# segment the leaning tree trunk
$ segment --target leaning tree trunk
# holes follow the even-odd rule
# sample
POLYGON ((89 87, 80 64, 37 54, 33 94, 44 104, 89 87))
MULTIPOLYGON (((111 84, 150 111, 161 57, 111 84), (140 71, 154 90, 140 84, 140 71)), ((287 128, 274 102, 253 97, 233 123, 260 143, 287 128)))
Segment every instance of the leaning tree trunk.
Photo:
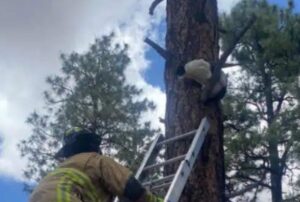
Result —
MULTIPOLYGON (((222 113, 218 103, 205 106, 200 103, 201 93, 201 89, 190 81, 182 81, 177 79, 175 75, 176 69, 179 65, 190 60, 198 58, 203 58, 209 61, 213 61, 217 60, 219 52, 218 39, 218 21, 217 4, 216 0, 167 0, 167 23, 166 48, 169 55, 166 61, 165 78, 167 98, 166 120, 166 136, 169 137, 179 135, 185 132, 198 128, 200 121, 204 116, 208 117, 211 127, 207 136, 195 167, 182 196, 181 201, 204 201, 217 202, 225 200, 224 193, 224 183, 225 185, 224 172, 223 137, 222 113)), ((166 149, 168 158, 185 152, 190 142, 181 142, 166 149)), ((171 172, 170 167, 166 172, 171 172)))

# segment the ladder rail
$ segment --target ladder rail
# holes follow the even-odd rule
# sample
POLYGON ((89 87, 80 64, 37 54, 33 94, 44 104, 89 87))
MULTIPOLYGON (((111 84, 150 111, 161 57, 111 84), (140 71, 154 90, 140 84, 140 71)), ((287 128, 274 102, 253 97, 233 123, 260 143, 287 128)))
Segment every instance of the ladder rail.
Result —
MULTIPOLYGON (((148 150, 145 155, 141 164, 135 175, 135 179, 142 180, 145 176, 149 170, 179 161, 182 161, 177 169, 176 173, 162 178, 147 182, 143 183, 143 186, 151 186, 151 190, 157 190, 167 188, 167 194, 165 195, 164 202, 178 202, 196 160, 201 149, 207 133, 209 129, 210 125, 207 118, 205 116, 201 121, 201 122, 197 130, 193 130, 183 134, 167 139, 161 134, 156 135, 148 150), (163 145, 166 145, 179 140, 192 136, 194 134, 194 137, 187 153, 167 160, 163 162, 152 164, 157 156, 158 156, 159 152, 163 145), (143 171, 145 173, 142 175, 143 171)), ((119 202, 118 198, 115 198, 114 202, 119 202)))
POLYGON ((135 178, 138 179, 140 178, 142 171, 143 173, 144 168, 147 164, 147 163, 149 160, 151 156, 153 151, 156 147, 157 144, 162 137, 163 139, 163 135, 161 134, 157 134, 150 147, 148 151, 147 151, 141 164, 135 175, 135 178))
POLYGON ((197 131, 196 136, 195 136, 188 152, 185 158, 180 164, 179 168, 178 168, 174 178, 165 197, 164 202, 177 202, 179 199, 184 188, 191 171, 200 151, 207 133, 210 125, 207 119, 208 118, 203 118, 197 131))
MULTIPOLYGON (((136 180, 137 179, 140 179, 140 177, 144 169, 144 168, 147 164, 151 157, 154 150, 157 149, 157 146, 156 146, 159 141, 163 138, 163 135, 161 134, 157 134, 154 139, 150 146, 150 147, 146 153, 140 166, 135 175, 136 180)), ((120 202, 120 199, 117 197, 115 197, 114 202, 120 202)))

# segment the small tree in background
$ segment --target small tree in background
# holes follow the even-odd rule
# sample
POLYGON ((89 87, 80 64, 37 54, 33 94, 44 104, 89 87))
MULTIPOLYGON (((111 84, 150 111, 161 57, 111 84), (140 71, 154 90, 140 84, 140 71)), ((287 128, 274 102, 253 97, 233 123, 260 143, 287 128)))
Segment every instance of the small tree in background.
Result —
POLYGON ((96 40, 86 53, 81 54, 75 53, 68 55, 65 54, 61 55, 62 65, 62 74, 48 77, 49 90, 45 91, 45 114, 34 112, 28 117, 27 122, 32 128, 32 134, 18 145, 23 157, 24 156, 29 159, 28 164, 24 174, 27 179, 35 181, 39 181, 43 176, 57 164, 53 157, 55 153, 61 145, 62 136, 65 130, 72 127, 77 126, 90 129, 101 137, 101 142, 100 146, 104 154, 113 154, 118 159, 124 162, 133 169, 135 169, 141 156, 143 149, 145 138, 151 137, 156 130, 150 129, 150 122, 141 123, 141 119, 142 113, 155 108, 154 104, 146 99, 140 100, 141 90, 132 85, 126 84, 125 80, 124 71, 130 61, 127 55, 127 46, 113 45, 113 36, 111 35, 96 40))
MULTIPOLYGON (((253 197, 249 197, 248 201, 255 201, 259 192, 266 189, 271 191, 272 202, 279 202, 293 194, 282 190, 283 181, 284 177, 292 179, 295 168, 296 159, 300 144, 300 118, 299 95, 300 90, 299 83, 300 47, 300 16, 293 12, 293 2, 289 0, 289 8, 280 10, 277 6, 270 5, 264 0, 253 1, 243 0, 235 6, 230 14, 222 16, 223 26, 230 29, 244 24, 248 16, 254 13, 257 15, 257 22, 241 41, 238 48, 234 51, 233 56, 241 66, 242 70, 234 90, 229 91, 225 105, 225 114, 227 115, 225 139, 226 166, 227 172, 227 189, 230 197, 235 197, 251 191, 253 197)), ((224 49, 231 40, 229 35, 225 35, 223 39, 224 49)), ((242 201, 246 201, 246 197, 239 197, 242 201)))

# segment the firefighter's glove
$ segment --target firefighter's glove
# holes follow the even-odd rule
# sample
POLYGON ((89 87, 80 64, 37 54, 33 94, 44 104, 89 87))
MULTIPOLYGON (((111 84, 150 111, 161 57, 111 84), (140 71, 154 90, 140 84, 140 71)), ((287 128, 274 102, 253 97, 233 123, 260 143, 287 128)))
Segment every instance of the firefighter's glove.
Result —
POLYGON ((149 193, 147 193, 146 200, 146 202, 164 202, 164 200, 163 199, 159 197, 154 195, 155 194, 149 193))

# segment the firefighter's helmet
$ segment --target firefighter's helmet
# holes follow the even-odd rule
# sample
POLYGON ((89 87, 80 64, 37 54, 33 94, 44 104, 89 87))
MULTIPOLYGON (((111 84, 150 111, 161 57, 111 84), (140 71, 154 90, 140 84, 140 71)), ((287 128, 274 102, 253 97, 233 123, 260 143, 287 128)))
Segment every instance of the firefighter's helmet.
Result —
POLYGON ((100 140, 99 136, 91 131, 87 129, 83 129, 79 127, 75 127, 68 130, 64 133, 63 140, 63 147, 56 153, 55 158, 59 158, 66 157, 70 156, 70 153, 76 153, 76 151, 79 151, 83 149, 88 150, 89 150, 88 146, 89 147, 94 147, 92 149, 99 148, 100 140))

